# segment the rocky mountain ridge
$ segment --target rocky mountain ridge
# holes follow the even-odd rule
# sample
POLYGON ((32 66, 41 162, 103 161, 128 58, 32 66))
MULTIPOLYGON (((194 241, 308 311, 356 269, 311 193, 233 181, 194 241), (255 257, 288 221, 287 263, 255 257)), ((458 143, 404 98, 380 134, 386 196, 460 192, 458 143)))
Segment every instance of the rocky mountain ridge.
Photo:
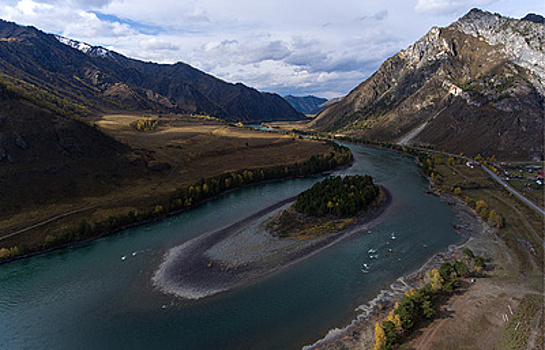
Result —
POLYGON ((537 79, 535 86, 539 89, 541 94, 545 94, 545 89, 544 85, 545 79, 545 28, 542 23, 526 20, 520 20, 504 17, 498 14, 486 14, 478 10, 473 10, 452 25, 453 27, 469 35, 482 38, 488 43, 493 46, 497 46, 501 52, 512 59, 514 63, 535 73, 537 79))
POLYGON ((433 28, 424 36, 412 45, 385 61, 378 71, 357 87, 341 101, 324 110, 310 125, 313 129, 330 131, 351 136, 406 144, 415 143, 457 153, 494 155, 515 158, 543 158, 543 116, 545 110, 543 92, 543 70, 544 38, 538 34, 543 31, 543 24, 506 18, 478 10, 473 10, 447 28, 433 28))
POLYGON ((37 89, 41 97, 35 103, 50 103, 78 115, 118 111, 151 112, 202 113, 233 122, 253 122, 283 120, 295 120, 305 118, 277 94, 262 93, 239 83, 233 84, 223 81, 181 62, 174 64, 159 64, 132 59, 107 49, 44 33, 33 27, 26 27, 0 20, 0 81, 9 89, 24 90, 20 93, 33 96, 37 89))

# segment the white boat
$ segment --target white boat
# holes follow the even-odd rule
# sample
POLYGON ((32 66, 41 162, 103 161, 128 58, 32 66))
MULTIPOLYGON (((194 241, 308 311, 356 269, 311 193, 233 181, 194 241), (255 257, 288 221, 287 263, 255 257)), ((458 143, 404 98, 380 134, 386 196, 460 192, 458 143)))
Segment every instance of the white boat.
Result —
POLYGON ((369 265, 365 263, 363 264, 362 265, 362 272, 364 273, 368 273, 369 271, 369 265))

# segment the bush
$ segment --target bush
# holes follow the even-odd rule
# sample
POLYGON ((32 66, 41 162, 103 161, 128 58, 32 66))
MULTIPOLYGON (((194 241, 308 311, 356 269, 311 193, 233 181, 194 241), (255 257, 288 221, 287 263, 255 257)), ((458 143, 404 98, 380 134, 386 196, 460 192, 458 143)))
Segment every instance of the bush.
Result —
POLYGON ((463 254, 464 255, 471 259, 473 259, 475 256, 473 252, 473 251, 468 248, 464 248, 462 252, 463 254))
POLYGON ((469 269, 465 263, 461 261, 456 261, 454 264, 454 269, 459 277, 466 277, 470 275, 470 273, 469 269))

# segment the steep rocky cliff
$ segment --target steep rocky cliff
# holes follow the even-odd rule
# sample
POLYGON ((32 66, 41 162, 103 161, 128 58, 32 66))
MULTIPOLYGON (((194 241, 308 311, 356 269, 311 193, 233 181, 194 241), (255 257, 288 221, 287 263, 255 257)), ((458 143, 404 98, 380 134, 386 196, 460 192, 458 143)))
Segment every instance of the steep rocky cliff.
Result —
POLYGON ((324 110, 311 124, 312 129, 333 131, 357 137, 408 144, 432 145, 436 148, 457 153, 492 155, 514 158, 543 158, 543 137, 545 62, 544 25, 538 21, 512 19, 474 9, 447 28, 433 28, 423 37, 414 44, 385 61, 378 71, 352 91, 341 101, 324 110))

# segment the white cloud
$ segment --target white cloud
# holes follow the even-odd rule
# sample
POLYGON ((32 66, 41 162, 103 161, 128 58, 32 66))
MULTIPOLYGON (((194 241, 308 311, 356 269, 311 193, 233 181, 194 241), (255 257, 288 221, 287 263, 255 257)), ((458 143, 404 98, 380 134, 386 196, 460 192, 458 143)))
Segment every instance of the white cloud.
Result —
POLYGON ((15 8, 20 14, 28 16, 34 16, 38 13, 47 11, 51 10, 54 6, 47 4, 43 4, 37 3, 31 0, 23 0, 18 3, 17 4, 15 8))
POLYGON ((269 60, 274 61, 279 61, 284 59, 292 53, 288 43, 281 40, 270 40, 268 37, 263 39, 254 41, 246 41, 242 43, 237 40, 224 40, 220 42, 210 42, 195 51, 195 56, 199 56, 216 61, 219 66, 226 66, 232 64, 253 64, 269 60))
POLYGON ((387 10, 383 10, 376 13, 372 15, 364 15, 360 17, 361 22, 362 21, 367 20, 381 21, 387 18, 388 16, 388 12, 387 10))
POLYGON ((51 3, 42 3, 31 0, 20 0, 12 6, 3 6, 2 13, 4 18, 21 24, 29 25, 33 25, 45 31, 57 33, 62 35, 80 40, 85 39, 92 39, 98 37, 116 37, 134 35, 138 33, 128 25, 118 22, 109 22, 101 21, 94 13, 71 7, 66 3, 55 4, 51 3))
POLYGON ((156 0, 152 1, 146 0, 113 0, 101 8, 101 12, 114 15, 122 19, 129 19, 132 21, 148 25, 159 26, 169 30, 195 28, 200 25, 204 25, 210 22, 206 8, 202 7, 199 1, 188 1, 156 0))
POLYGON ((47 0, 0 0, 0 17, 95 45, 111 48, 130 57, 162 63, 185 62, 229 82, 240 82, 259 89, 287 94, 313 94, 329 97, 345 94, 377 69, 386 58, 409 45, 423 35, 433 26, 446 26, 473 7, 513 16, 522 16, 526 13, 544 11, 544 0, 521 0, 517 1, 493 0, 418 0, 414 2, 403 0, 376 1, 366 0, 345 0, 342 4, 323 0, 261 0, 257 2, 245 0, 47 0))
POLYGON ((67 23, 62 30, 62 35, 69 37, 89 38, 91 39, 97 37, 115 37, 132 36, 138 33, 128 25, 120 22, 108 22, 102 21, 93 13, 82 11, 77 11, 76 14, 78 16, 77 20, 67 23))
POLYGON ((179 48, 179 46, 167 41, 154 37, 150 37, 152 38, 147 38, 140 41, 140 47, 145 50, 171 51, 177 51, 179 48))
POLYGON ((466 11, 470 8, 484 6, 494 1, 490 0, 479 0, 475 1, 467 0, 418 0, 415 9, 417 13, 426 13, 438 15, 445 15, 454 14, 458 15, 466 11))

